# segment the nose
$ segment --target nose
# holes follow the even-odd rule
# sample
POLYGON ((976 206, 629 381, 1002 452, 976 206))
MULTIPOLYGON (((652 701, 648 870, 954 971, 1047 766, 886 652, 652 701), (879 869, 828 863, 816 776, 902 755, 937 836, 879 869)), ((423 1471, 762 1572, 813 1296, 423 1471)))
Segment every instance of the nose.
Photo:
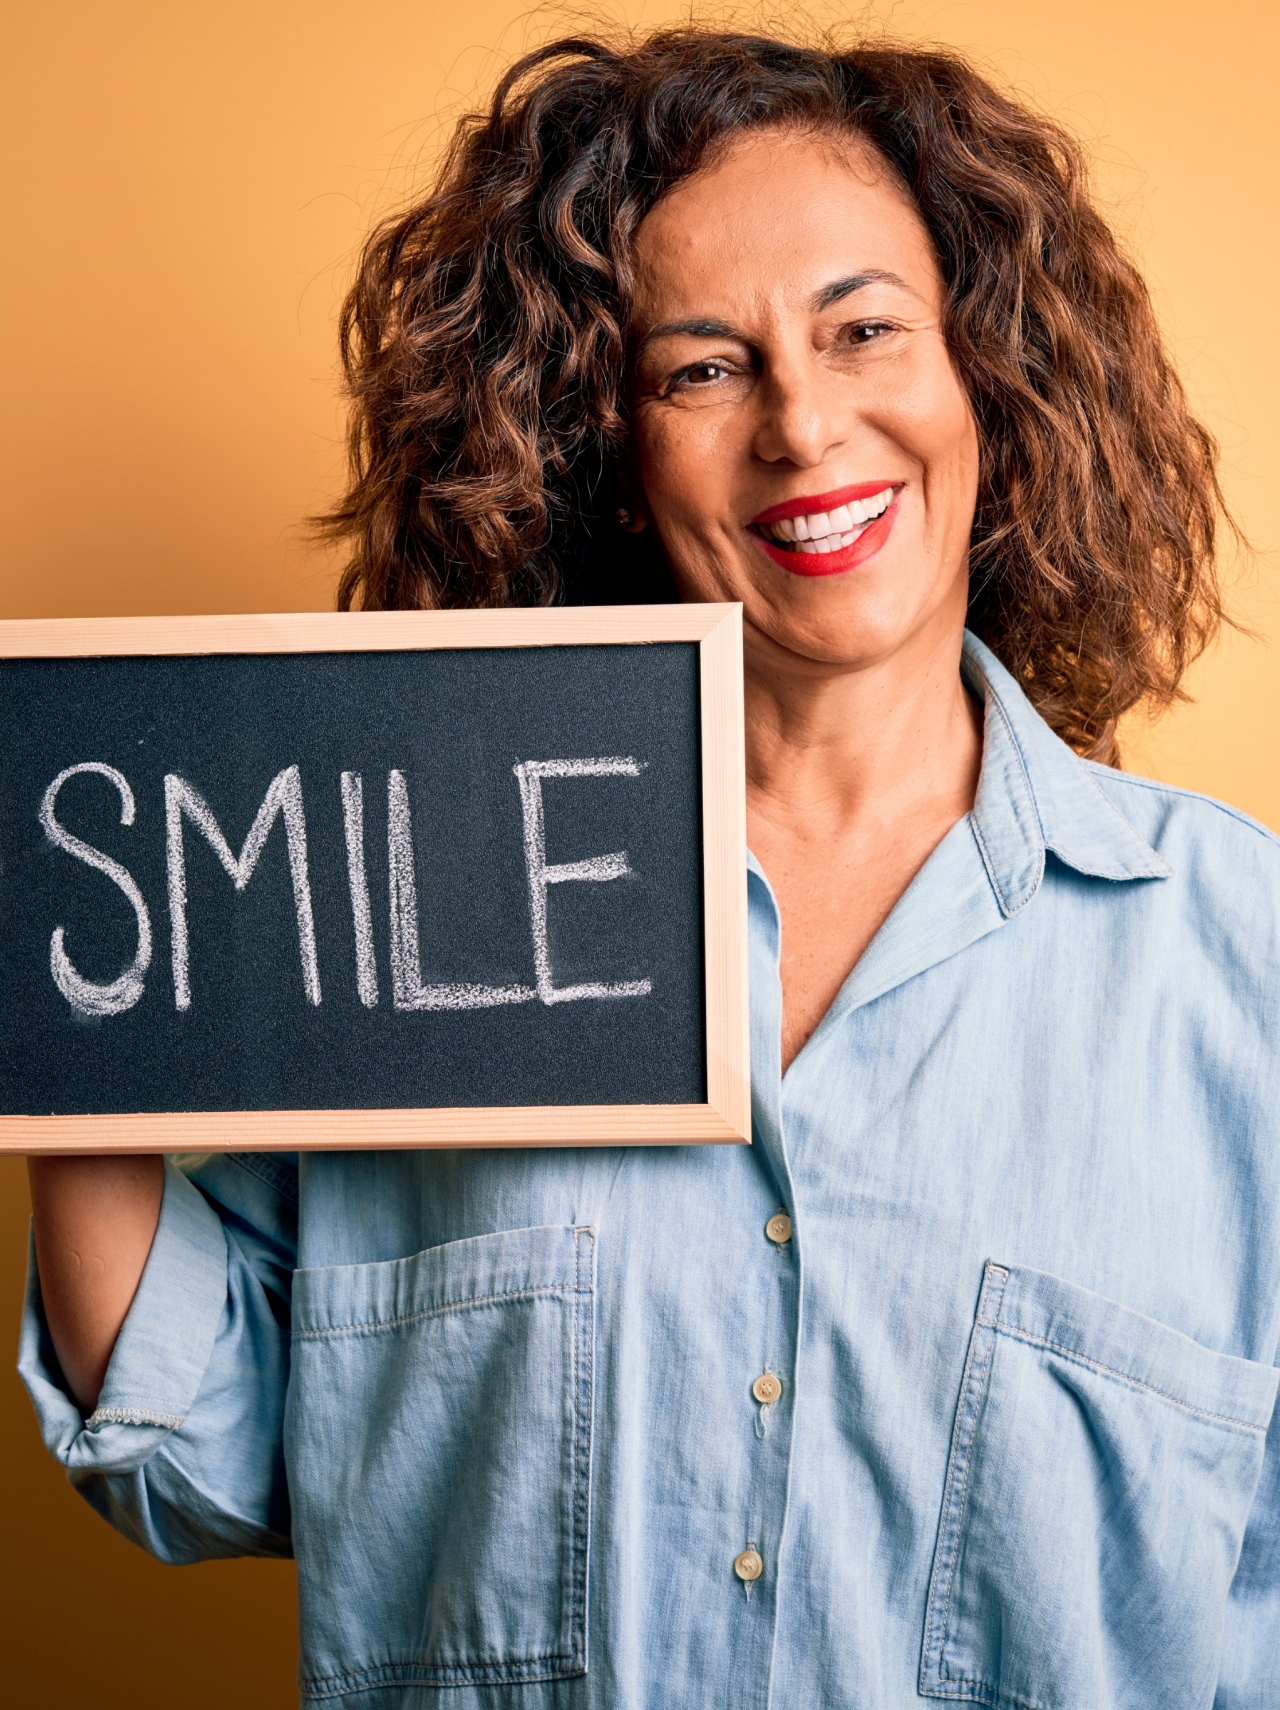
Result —
POLYGON ((851 428, 849 391, 833 383, 834 377, 812 362, 795 359, 765 364, 756 393, 759 412, 752 451, 764 463, 802 468, 817 468, 847 441, 851 428))

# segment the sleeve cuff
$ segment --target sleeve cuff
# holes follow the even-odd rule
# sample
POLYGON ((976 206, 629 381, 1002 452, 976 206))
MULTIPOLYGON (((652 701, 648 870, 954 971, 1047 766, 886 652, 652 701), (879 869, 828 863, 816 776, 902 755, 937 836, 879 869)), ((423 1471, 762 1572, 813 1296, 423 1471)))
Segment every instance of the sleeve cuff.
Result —
POLYGON ((29 1252, 27 1290, 20 1345, 19 1372, 33 1402, 46 1447, 64 1467, 106 1473, 136 1471, 187 1417, 209 1363, 227 1296, 227 1242, 217 1214, 187 1177, 166 1158, 163 1199, 157 1231, 136 1294, 116 1342, 96 1409, 86 1420, 66 1389, 45 1320, 32 1235, 29 1252))

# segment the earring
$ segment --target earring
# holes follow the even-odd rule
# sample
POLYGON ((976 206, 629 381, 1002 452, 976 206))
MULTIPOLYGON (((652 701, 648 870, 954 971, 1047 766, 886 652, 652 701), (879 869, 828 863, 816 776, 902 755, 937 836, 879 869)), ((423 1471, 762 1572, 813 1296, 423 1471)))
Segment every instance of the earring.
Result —
POLYGON ((635 524, 636 518, 634 510, 624 504, 618 508, 615 514, 618 525, 625 530, 632 528, 635 524))

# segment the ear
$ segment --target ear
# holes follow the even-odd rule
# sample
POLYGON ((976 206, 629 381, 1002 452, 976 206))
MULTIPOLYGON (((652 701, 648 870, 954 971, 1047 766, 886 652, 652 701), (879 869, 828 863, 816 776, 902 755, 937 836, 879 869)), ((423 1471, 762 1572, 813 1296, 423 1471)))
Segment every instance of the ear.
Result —
POLYGON ((627 533, 638 535, 650 526, 651 519, 640 495, 638 485, 625 467, 617 469, 616 488, 620 502, 615 512, 615 519, 620 527, 627 533))

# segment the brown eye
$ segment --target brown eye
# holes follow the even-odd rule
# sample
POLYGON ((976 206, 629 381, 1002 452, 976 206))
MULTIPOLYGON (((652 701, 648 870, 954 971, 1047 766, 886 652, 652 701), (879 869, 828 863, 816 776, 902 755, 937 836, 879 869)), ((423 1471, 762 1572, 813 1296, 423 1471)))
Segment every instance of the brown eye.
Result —
POLYGON ((707 358, 688 365, 672 373, 664 388, 665 396, 672 399, 687 398, 693 391, 714 392, 720 400, 735 395, 737 386, 744 378, 742 365, 730 359, 707 358))

